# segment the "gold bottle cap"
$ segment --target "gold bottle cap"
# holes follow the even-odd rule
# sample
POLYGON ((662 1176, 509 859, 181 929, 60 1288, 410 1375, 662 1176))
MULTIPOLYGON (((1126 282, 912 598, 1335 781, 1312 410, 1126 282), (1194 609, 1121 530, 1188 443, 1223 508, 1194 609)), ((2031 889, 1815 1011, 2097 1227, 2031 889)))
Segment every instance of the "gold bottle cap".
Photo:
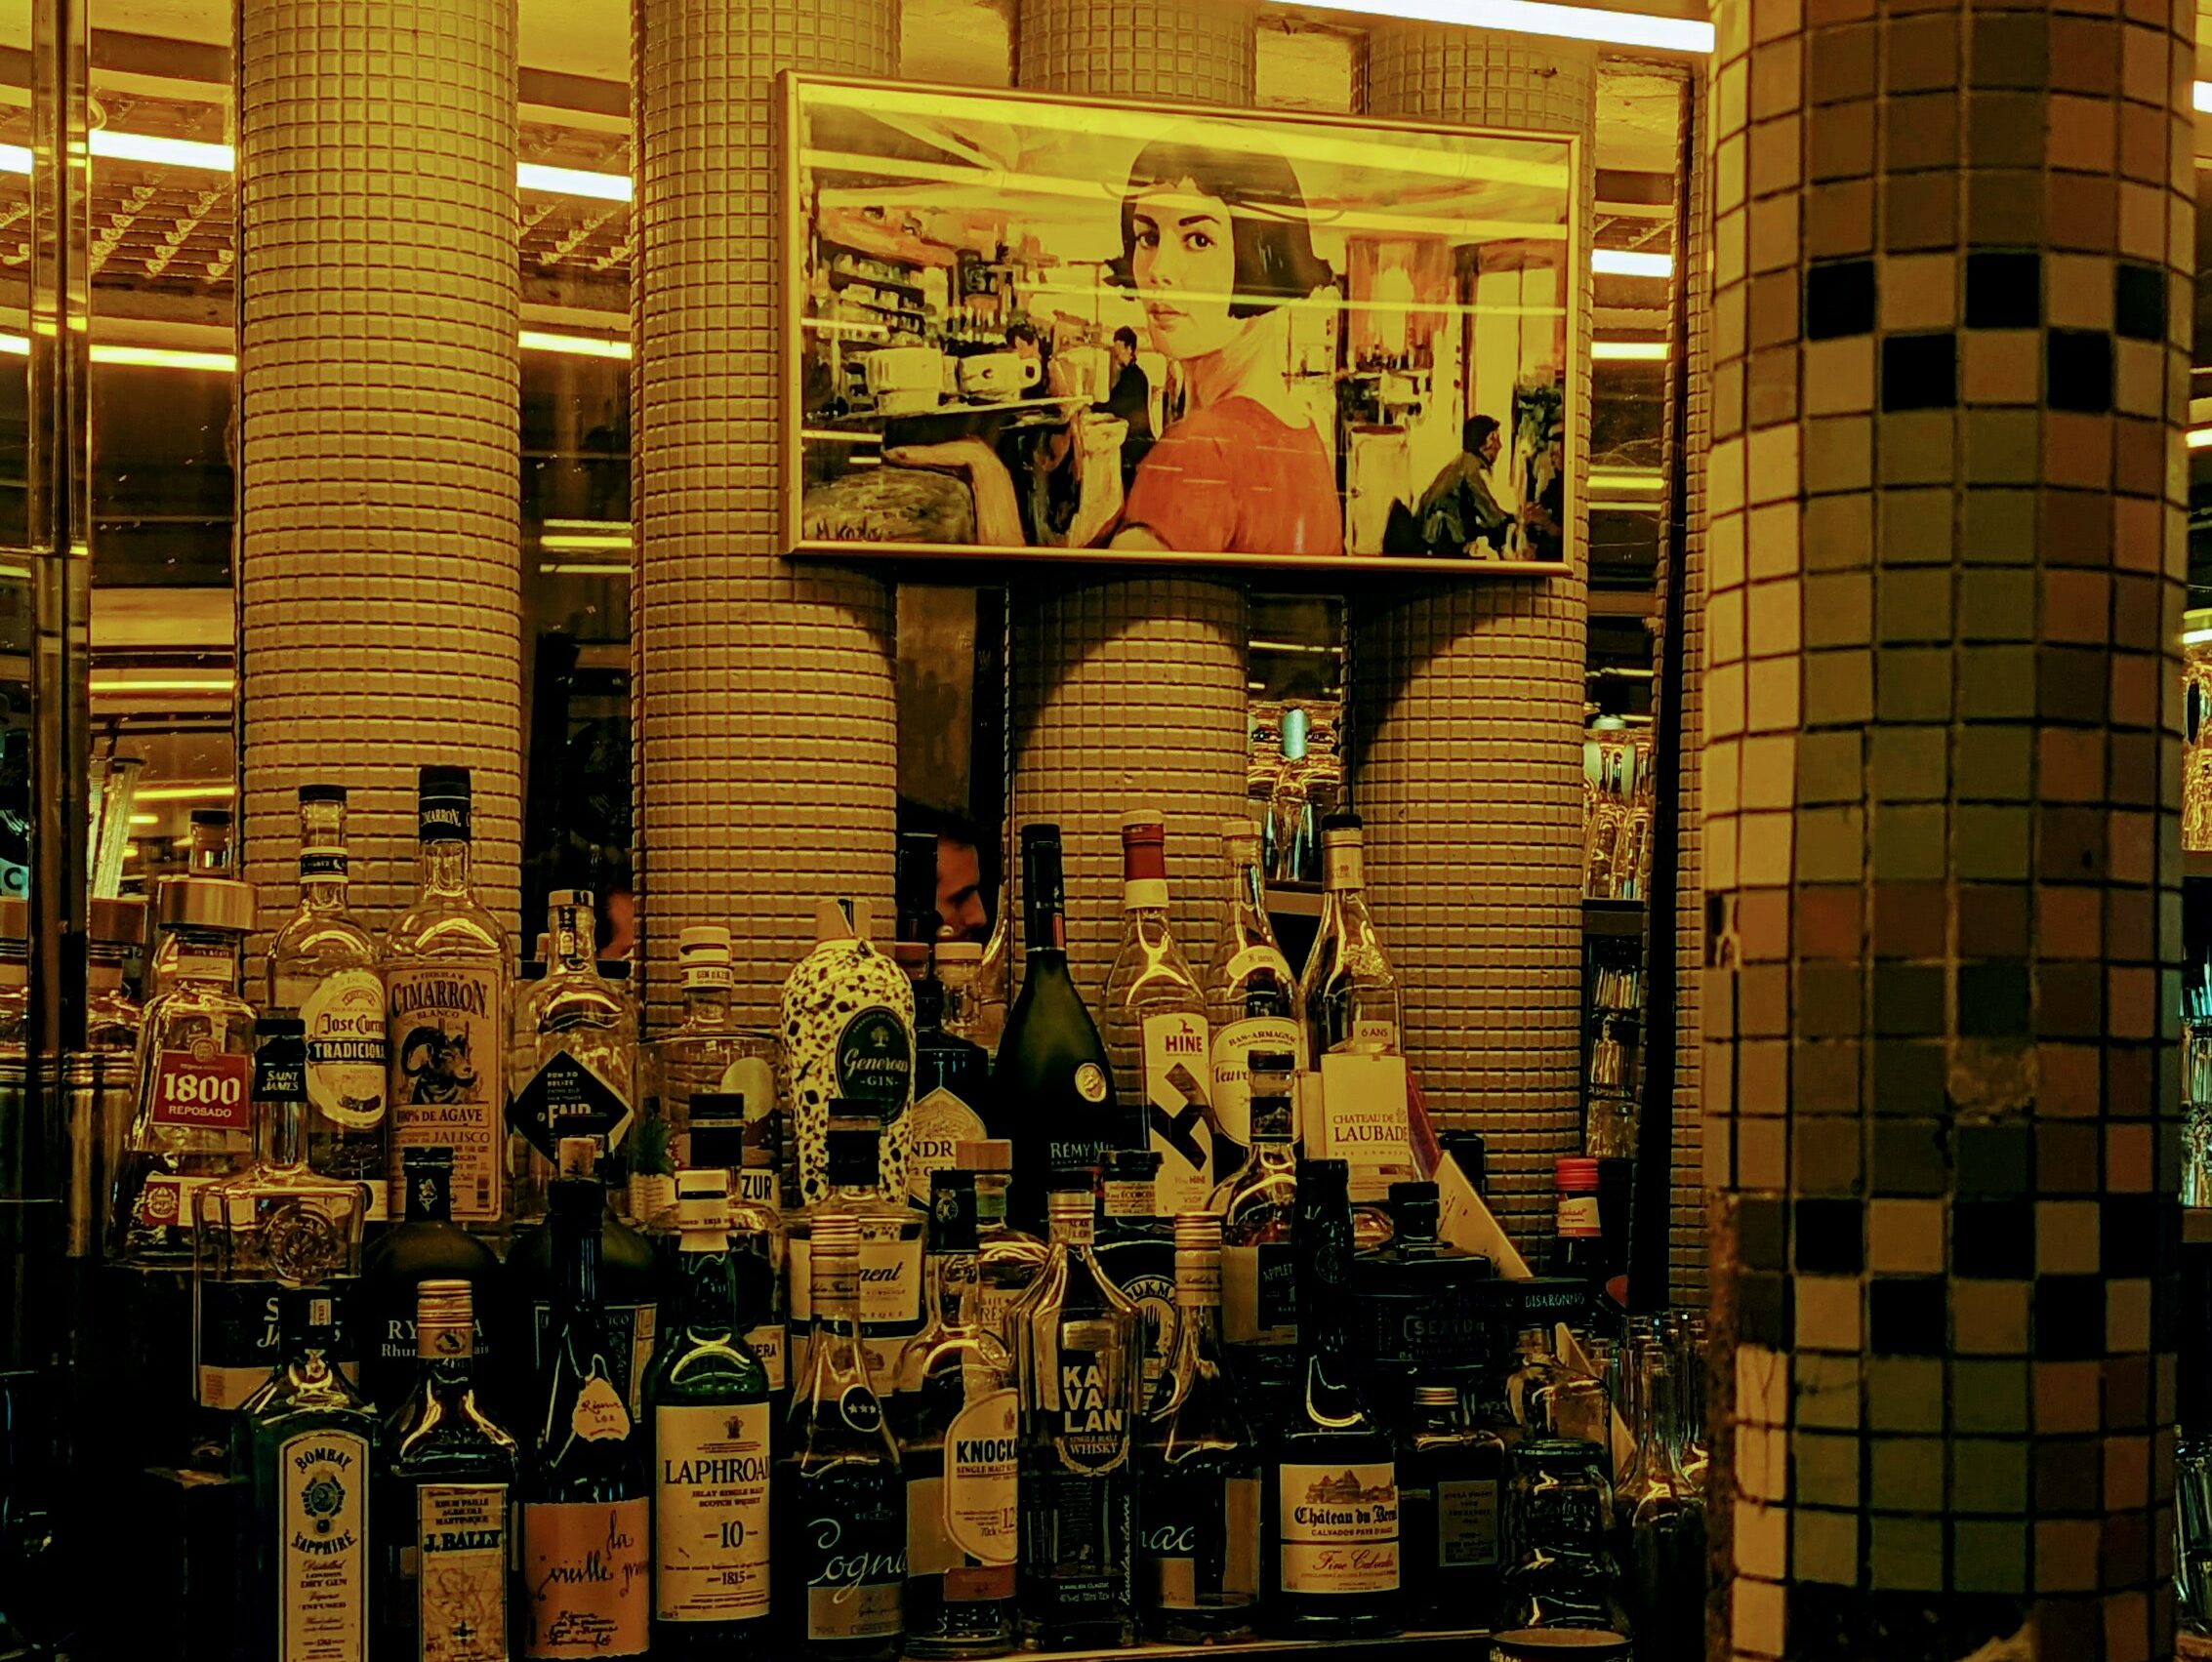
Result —
POLYGON ((232 879, 197 873, 165 877, 157 886, 155 904, 156 922, 163 926, 188 926, 244 935, 253 931, 257 900, 252 885, 232 879))

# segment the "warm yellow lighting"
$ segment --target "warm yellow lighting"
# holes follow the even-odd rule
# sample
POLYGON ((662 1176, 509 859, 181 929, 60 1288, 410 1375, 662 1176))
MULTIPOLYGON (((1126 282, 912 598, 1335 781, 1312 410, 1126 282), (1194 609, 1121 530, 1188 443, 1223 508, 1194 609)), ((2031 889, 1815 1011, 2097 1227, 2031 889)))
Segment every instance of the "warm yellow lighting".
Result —
POLYGON ((130 826, 148 826, 160 824, 161 815, 150 813, 132 813, 127 820, 130 826))
POLYGON ((89 134, 91 154, 96 157, 225 172, 234 170, 234 153, 230 145, 126 133, 105 129, 95 129, 89 134))
POLYGON ((632 358, 632 345, 628 340, 578 336, 524 330, 520 334, 520 345, 525 349, 625 360, 632 358))
POLYGON ((164 786, 139 789, 134 794, 138 802, 211 800, 233 798, 236 794, 235 785, 201 784, 197 785, 164 786))
POLYGON ((91 678, 90 689, 93 694, 111 696, 155 693, 190 693, 226 696, 235 690, 235 677, 226 672, 218 672, 203 676, 142 676, 127 674, 110 675, 106 672, 96 671, 91 678))
POLYGON ((1670 255, 1662 253, 1645 253, 1621 250, 1599 249, 1592 252, 1591 270, 1597 274, 1667 278, 1673 274, 1673 261, 1670 255))
POLYGON ((143 367, 174 368, 232 374, 237 367, 234 353, 163 348, 115 344, 95 344, 90 348, 91 360, 96 363, 143 367))
POLYGON ((627 203, 633 199, 634 185, 630 176, 600 173, 541 164, 523 163, 517 166, 517 184, 524 189, 627 203))
POLYGON ((27 175, 32 171, 32 151, 26 146, 12 144, 0 144, 0 171, 17 174, 27 175))
POLYGON ((29 343, 27 337, 10 334, 0 334, 0 354, 28 356, 29 343))
POLYGON ((2180 637, 2180 644, 2185 647, 2208 644, 2212 644, 2212 628, 2199 628, 2186 631, 2180 637))
POLYGON ((541 548, 548 551, 581 552, 630 549, 634 546, 629 534, 611 535, 590 535, 561 533, 543 536, 540 541, 541 548))
POLYGON ((2212 427, 2199 427, 2187 430, 2187 444, 2190 449, 2204 448, 2212 445, 2212 427))
POLYGON ((1714 50, 1715 30, 1709 22, 1526 0, 1313 0, 1319 10, 1443 23, 1695 54, 1709 54, 1714 50))
POLYGON ((1592 343, 1591 355, 1593 361, 1605 360, 1627 361, 1664 361, 1669 355, 1669 348, 1664 342, 1600 341, 1592 343))
POLYGON ((1659 469, 1607 469, 1591 468, 1587 486, 1593 496, 1604 491, 1630 493, 1658 493, 1663 491, 1665 483, 1659 469))
POLYGON ((542 524, 547 531, 564 531, 608 534, 620 533, 627 534, 629 527, 628 522, 589 519, 547 518, 542 524))
POLYGON ((2199 80, 2193 83, 2193 108, 2198 111, 2212 111, 2212 82, 2199 80))
POLYGON ((540 574, 613 577, 628 577, 633 574, 630 566, 617 564, 543 562, 538 567, 540 574))

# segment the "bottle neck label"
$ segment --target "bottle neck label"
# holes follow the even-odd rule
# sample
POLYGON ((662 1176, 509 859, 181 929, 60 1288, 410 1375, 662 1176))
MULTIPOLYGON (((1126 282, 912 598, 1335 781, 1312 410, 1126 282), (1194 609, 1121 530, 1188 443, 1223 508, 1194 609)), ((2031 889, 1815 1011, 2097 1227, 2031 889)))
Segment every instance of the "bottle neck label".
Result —
POLYGON ((1222 1273, 1219 1255, 1211 1250, 1187 1251, 1178 1250, 1175 1255, 1175 1285, 1174 1302, 1179 1307, 1196 1309, 1220 1307, 1222 1301, 1222 1273))
POLYGON ((1328 890, 1338 893, 1354 892, 1364 888, 1364 847, 1360 839, 1325 838, 1325 885, 1328 890))
POLYGON ((1095 1243, 1096 1224, 1094 1215, 1087 1210, 1081 1213, 1048 1214, 1048 1227, 1050 1239, 1055 1242, 1065 1243, 1070 1249, 1087 1247, 1095 1243))
POLYGON ((1132 877, 1125 882, 1124 911, 1138 911, 1147 910, 1166 911, 1170 903, 1167 881, 1161 877, 1132 877))
POLYGON ((1598 1196, 1591 1193, 1560 1193, 1557 1197, 1555 1232, 1562 1238, 1599 1238, 1602 1233, 1598 1196))
POLYGON ((313 847, 302 849, 298 863, 299 874, 303 885, 313 883, 345 885, 349 879, 348 857, 343 847, 313 847))

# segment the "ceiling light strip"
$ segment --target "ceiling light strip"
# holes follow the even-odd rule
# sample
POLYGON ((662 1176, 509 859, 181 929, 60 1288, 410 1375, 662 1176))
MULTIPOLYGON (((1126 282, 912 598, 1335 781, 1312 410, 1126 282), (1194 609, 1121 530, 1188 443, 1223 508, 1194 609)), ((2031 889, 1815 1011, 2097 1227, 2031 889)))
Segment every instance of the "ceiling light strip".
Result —
POLYGON ((1591 356, 1593 360, 1643 361, 1664 361, 1669 355, 1668 345, 1663 342, 1634 341, 1598 341, 1591 344, 1591 356))
MULTIPOLYGON (((230 144, 151 136, 102 128, 89 133, 89 149, 96 158, 228 173, 235 173, 235 150, 230 144)), ((629 175, 522 162, 516 169, 517 185, 523 189, 629 204, 634 198, 634 182, 629 175)), ((28 175, 33 167, 33 153, 27 145, 0 144, 0 172, 28 175)))
POLYGON ((1674 264, 1672 257, 1664 253, 1648 253, 1622 250, 1597 249, 1591 255, 1591 268, 1594 274, 1668 278, 1673 274, 1674 264))
POLYGON ((1309 0, 1319 10, 1573 39, 1694 54, 1711 54, 1716 33, 1711 22, 1529 0, 1360 0, 1356 3, 1340 3, 1336 0, 1309 0))

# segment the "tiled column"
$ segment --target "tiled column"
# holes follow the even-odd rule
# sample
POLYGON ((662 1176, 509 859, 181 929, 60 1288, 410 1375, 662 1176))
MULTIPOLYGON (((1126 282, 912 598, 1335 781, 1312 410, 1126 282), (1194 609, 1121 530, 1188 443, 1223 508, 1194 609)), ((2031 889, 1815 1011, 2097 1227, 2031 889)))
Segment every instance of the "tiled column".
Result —
MULTIPOLYGON (((1244 807, 1249 725, 1247 680, 1248 606, 1242 585, 1195 578, 1031 579, 1025 575, 1013 588, 1013 819, 1056 821, 1064 832, 1070 958, 1077 983, 1096 1008, 1121 932, 1119 818, 1127 807, 1162 808, 1170 836, 1170 876, 1179 884, 1175 930, 1189 959, 1203 965, 1212 950, 1217 826, 1244 807)), ((1017 84, 1028 89, 1224 105, 1248 105, 1252 97, 1256 6, 1250 0, 1020 0, 1017 22, 1017 84)))
MULTIPOLYGON (((1495 1209, 1526 1246, 1549 1236, 1552 1157, 1580 1151, 1579 1050, 1585 575, 1581 565, 1555 579, 1365 586, 1355 599, 1352 652, 1355 800, 1368 822, 1368 876, 1377 923, 1405 986, 1405 1045, 1434 1114, 1485 1134, 1495 1209)), ((1582 136, 1581 247, 1586 249, 1595 114, 1595 52, 1584 46, 1444 25, 1379 24, 1369 37, 1366 109, 1377 115, 1582 136)), ((1585 528, 1587 430, 1579 419, 1569 423, 1570 466, 1576 471, 1577 547, 1585 528)), ((1587 321, 1571 369, 1569 410, 1588 410, 1587 321)), ((1577 273, 1588 318, 1589 274, 1577 273)))
POLYGON ((2172 1653, 2170 1501, 2179 847, 2175 650, 2186 563, 2182 437, 2192 329, 2192 8, 1871 7, 1849 0, 1723 0, 1713 70, 1715 242, 1703 873, 1718 912, 1705 993, 1707 1163, 1725 1193, 1712 1268, 1735 1436, 1713 1505, 1732 1509, 1731 1654, 1771 1659, 2162 1658, 2172 1653))
POLYGON ((260 890, 265 927, 294 895, 298 785, 328 780, 348 786, 353 907, 379 927, 414 889, 416 770, 427 761, 468 765, 473 774, 476 878, 483 900, 515 927, 520 780, 514 0, 361 0, 338 8, 300 0, 265 0, 241 8, 237 48, 240 284, 240 740, 245 872, 260 890))
POLYGON ((871 899, 882 939, 890 927, 897 750, 891 586, 875 574, 784 560, 779 551, 778 437, 792 413, 782 398, 778 214, 784 210, 774 131, 778 73, 789 68, 886 76, 896 73, 900 12, 896 0, 635 0, 638 263, 634 289, 635 519, 634 730, 638 781, 636 850, 643 882, 650 1015, 664 1021, 676 1008, 675 953, 681 927, 718 921, 738 932, 736 999, 746 1019, 770 1021, 782 977, 811 942, 813 900, 824 893, 871 899))

